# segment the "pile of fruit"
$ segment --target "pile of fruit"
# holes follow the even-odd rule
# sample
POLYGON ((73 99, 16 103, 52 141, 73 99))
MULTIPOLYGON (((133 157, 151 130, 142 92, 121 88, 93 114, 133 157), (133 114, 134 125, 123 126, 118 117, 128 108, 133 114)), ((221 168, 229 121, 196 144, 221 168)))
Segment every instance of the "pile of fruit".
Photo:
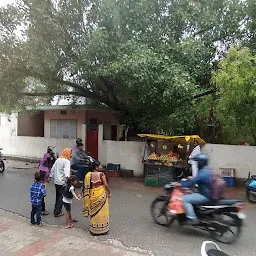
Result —
POLYGON ((165 162, 176 162, 178 161, 177 157, 176 157, 171 154, 170 155, 171 151, 170 153, 166 155, 167 154, 156 154, 155 152, 151 154, 148 159, 151 160, 153 160, 165 162))

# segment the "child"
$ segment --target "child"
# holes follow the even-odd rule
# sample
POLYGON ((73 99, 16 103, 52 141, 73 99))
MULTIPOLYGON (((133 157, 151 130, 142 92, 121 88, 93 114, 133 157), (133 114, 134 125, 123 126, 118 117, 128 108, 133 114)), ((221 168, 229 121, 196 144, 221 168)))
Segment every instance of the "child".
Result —
POLYGON ((65 190, 63 196, 63 204, 66 210, 65 223, 65 228, 73 228, 74 226, 75 225, 71 222, 77 222, 77 220, 71 218, 71 208, 72 198, 75 197, 77 201, 81 199, 80 195, 76 195, 74 186, 78 183, 78 179, 76 176, 72 175, 68 178, 65 190))
POLYGON ((32 206, 31 215, 31 219, 30 221, 31 225, 35 225, 35 224, 40 227, 42 226, 41 220, 42 210, 42 200, 46 195, 46 191, 43 184, 42 183, 42 178, 39 172, 36 172, 35 175, 35 180, 33 184, 31 185, 30 190, 30 199, 32 206), (35 219, 35 214, 36 216, 36 222, 35 219))

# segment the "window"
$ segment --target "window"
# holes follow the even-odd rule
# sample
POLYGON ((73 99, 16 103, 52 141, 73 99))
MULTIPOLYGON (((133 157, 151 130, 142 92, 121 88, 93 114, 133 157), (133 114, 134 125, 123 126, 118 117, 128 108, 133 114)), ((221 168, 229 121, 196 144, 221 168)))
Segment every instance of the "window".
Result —
POLYGON ((76 120, 65 120, 59 119, 61 120, 50 120, 50 137, 53 138, 59 138, 72 139, 76 139, 77 135, 77 125, 76 120))

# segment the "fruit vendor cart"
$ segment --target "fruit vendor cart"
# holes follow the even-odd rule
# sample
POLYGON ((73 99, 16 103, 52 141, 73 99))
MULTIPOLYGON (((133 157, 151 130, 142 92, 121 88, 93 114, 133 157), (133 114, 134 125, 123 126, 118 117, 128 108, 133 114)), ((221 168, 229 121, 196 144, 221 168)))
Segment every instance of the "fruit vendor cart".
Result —
POLYGON ((145 184, 151 186, 162 186, 170 182, 179 180, 190 175, 189 171, 190 167, 188 163, 188 155, 192 150, 194 141, 197 140, 201 144, 205 144, 205 141, 197 135, 177 136, 168 136, 152 134, 137 134, 142 138, 147 139, 151 141, 150 146, 151 153, 148 160, 145 164, 145 184))

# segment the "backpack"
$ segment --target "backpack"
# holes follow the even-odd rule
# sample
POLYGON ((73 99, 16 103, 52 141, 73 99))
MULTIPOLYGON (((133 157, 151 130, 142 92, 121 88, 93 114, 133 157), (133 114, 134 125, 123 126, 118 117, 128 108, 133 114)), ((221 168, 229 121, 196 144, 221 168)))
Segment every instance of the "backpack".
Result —
POLYGON ((213 200, 216 200, 221 199, 224 195, 224 194, 226 187, 226 183, 224 179, 223 179, 219 173, 213 170, 211 170, 211 196, 213 200))

